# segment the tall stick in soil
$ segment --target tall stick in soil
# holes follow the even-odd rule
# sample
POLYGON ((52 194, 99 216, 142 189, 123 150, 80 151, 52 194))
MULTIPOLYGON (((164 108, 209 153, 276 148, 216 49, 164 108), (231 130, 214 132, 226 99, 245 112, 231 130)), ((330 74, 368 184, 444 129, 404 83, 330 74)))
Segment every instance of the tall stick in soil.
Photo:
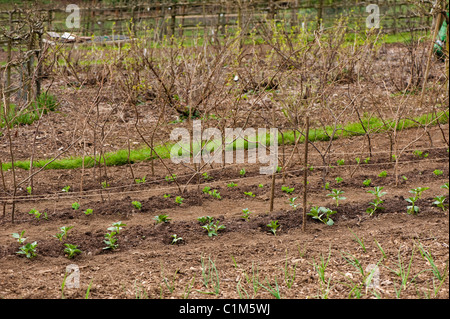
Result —
POLYGON ((308 176, 307 178, 308 172, 308 155, 309 133, 309 116, 307 116, 306 118, 306 122, 305 143, 304 164, 303 180, 304 184, 303 201, 303 206, 302 225, 302 229, 304 233, 306 230, 306 219, 307 197, 307 192, 308 176))

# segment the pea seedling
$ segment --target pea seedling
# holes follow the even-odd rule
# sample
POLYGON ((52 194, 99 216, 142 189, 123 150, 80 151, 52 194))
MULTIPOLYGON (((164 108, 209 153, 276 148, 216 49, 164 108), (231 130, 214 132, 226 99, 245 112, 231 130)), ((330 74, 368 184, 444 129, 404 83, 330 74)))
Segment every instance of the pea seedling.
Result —
POLYGON ((336 179, 336 183, 339 183, 343 181, 343 178, 341 177, 336 177, 335 181, 336 179))
POLYGON ((185 199, 180 196, 177 196, 175 199, 175 203, 179 205, 181 205, 183 202, 184 200, 185 199))
POLYGON ((206 172, 202 174, 202 175, 205 180, 209 180, 213 178, 207 174, 209 173, 206 172))
POLYGON ((165 179, 167 182, 173 182, 177 179, 177 175, 175 174, 170 175, 172 176, 168 175, 166 176, 165 179))
POLYGON ((104 180, 101 184, 102 188, 106 189, 106 188, 110 187, 109 183, 108 183, 105 181, 104 180))
POLYGON ((448 191, 449 187, 449 182, 446 182, 445 184, 440 187, 440 188, 445 189, 447 189, 448 191))
POLYGON ((69 192, 70 188, 70 186, 65 186, 62 190, 62 192, 69 192))
POLYGON ((373 189, 375 190, 369 190, 368 193, 374 194, 375 198, 373 202, 369 202, 371 203, 369 204, 373 206, 369 208, 365 211, 368 213, 372 216, 377 210, 382 210, 385 208, 383 207, 379 206, 385 202, 382 199, 381 201, 381 197, 387 194, 386 192, 382 192, 383 188, 378 186, 373 189))
POLYGON ((203 217, 198 217, 197 219, 201 224, 205 224, 210 223, 213 221, 213 217, 209 216, 201 216, 203 217))
POLYGON ((420 210, 420 208, 415 204, 420 198, 422 194, 425 190, 429 189, 429 187, 419 187, 408 191, 413 194, 414 194, 414 196, 407 198, 406 201, 412 205, 407 206, 407 213, 410 214, 417 214, 420 210))
POLYGON ((437 169, 433 171, 434 175, 438 176, 443 175, 443 171, 438 169, 437 169))
POLYGON ((297 197, 292 197, 294 198, 289 198, 288 202, 291 207, 295 210, 300 204, 295 204, 295 200, 296 202, 297 197))
POLYGON ((138 210, 141 210, 142 206, 142 204, 138 201, 132 201, 132 204, 134 207, 135 208, 138 210))
POLYGON ((278 220, 275 221, 270 221, 270 223, 266 225, 266 226, 270 228, 270 230, 274 235, 275 237, 276 235, 277 229, 281 226, 278 224, 278 220))
POLYGON ((386 171, 383 171, 377 176, 382 177, 386 177, 387 176, 387 172, 386 171))
POLYGON ((344 159, 339 159, 341 160, 337 160, 337 165, 339 166, 344 165, 345 161, 344 159))
POLYGON ((233 182, 232 182, 228 184, 227 183, 227 187, 232 188, 237 186, 237 184, 233 182))
POLYGON ((310 211, 307 215, 313 217, 311 218, 316 219, 329 226, 333 226, 334 222, 330 217, 332 215, 336 213, 338 213, 337 212, 325 207, 312 207, 310 211))
POLYGON ((333 189, 331 194, 327 194, 326 196, 329 196, 333 198, 336 202, 336 206, 338 207, 339 206, 339 202, 340 200, 344 200, 347 198, 340 196, 346 192, 337 189, 333 189))
POLYGON ((27 243, 27 244, 21 247, 20 247, 18 252, 15 253, 19 254, 24 255, 29 259, 31 259, 37 255, 36 250, 37 245, 38 245, 36 241, 32 243, 27 243))
POLYGON ((244 167, 243 169, 240 170, 240 176, 243 177, 246 175, 246 171, 244 167))
POLYGON ((367 187, 369 187, 370 186, 372 181, 370 180, 372 179, 367 179, 363 181, 363 185, 367 187))
POLYGON ((78 210, 80 208, 80 204, 77 202, 76 202, 72 204, 72 209, 74 210, 78 210))
POLYGON ((437 196, 433 199, 436 200, 432 203, 443 210, 445 210, 448 205, 444 203, 446 199, 446 196, 437 196))
POLYGON ((121 231, 123 226, 124 227, 128 225, 124 224, 120 221, 118 222, 116 222, 112 224, 113 225, 106 230, 108 230, 118 234, 120 233, 120 229, 121 231))
POLYGON ((145 176, 141 179, 135 179, 136 184, 140 184, 145 183, 146 179, 146 176, 145 176))
POLYGON ((244 192, 244 194, 250 197, 255 197, 256 195, 251 192, 244 192))
POLYGON ((23 243, 24 243, 27 238, 24 238, 23 236, 25 232, 25 230, 23 230, 20 234, 16 233, 13 233, 12 236, 13 238, 17 239, 18 243, 22 244, 23 243))
POLYGON ((29 185, 26 189, 29 195, 33 194, 32 193, 32 187, 30 186, 29 185))
POLYGON ((283 186, 282 185, 281 190, 287 194, 290 194, 294 192, 295 188, 290 188, 286 186, 283 186))
POLYGON ((178 242, 183 241, 183 238, 181 237, 179 237, 175 234, 174 234, 171 236, 172 240, 171 244, 178 244, 178 242))
POLYGON ((227 228, 223 225, 219 225, 219 221, 216 221, 216 223, 210 222, 210 223, 203 226, 201 227, 207 230, 208 234, 209 237, 216 236, 218 236, 218 230, 221 230, 227 228))
POLYGON ((93 214, 93 209, 86 209, 86 211, 84 211, 84 214, 87 216, 93 214))
POLYGON ((73 226, 68 226, 70 227, 64 226, 62 227, 60 227, 61 233, 57 233, 57 234, 53 236, 58 239, 60 240, 58 241, 62 241, 63 239, 67 239, 67 233, 71 228, 72 230, 73 226))
POLYGON ((250 217, 251 212, 250 212, 248 208, 244 208, 246 209, 243 209, 243 215, 241 216, 244 220, 248 221, 250 217))
POLYGON ((162 215, 158 215, 153 218, 155 220, 157 224, 162 223, 169 223, 171 219, 168 218, 168 215, 160 214, 162 215))
POLYGON ((41 213, 35 209, 31 209, 29 213, 31 215, 35 215, 33 216, 37 219, 39 219, 41 215, 41 213))
POLYGON ((81 253, 81 250, 78 249, 76 245, 69 244, 65 243, 67 244, 63 244, 67 247, 64 250, 64 251, 67 255, 68 259, 70 259, 74 257, 77 254, 81 253))
POLYGON ((117 243, 118 240, 116 236, 115 238, 116 232, 110 232, 112 233, 107 233, 104 235, 105 239, 104 242, 107 246, 103 248, 104 250, 109 249, 113 250, 117 248, 118 248, 119 245, 117 243))
POLYGON ((207 186, 203 188, 202 192, 206 194, 208 194, 210 191, 211 189, 212 188, 207 186))
POLYGON ((264 185, 263 184, 259 184, 258 187, 260 188, 264 188, 264 185))

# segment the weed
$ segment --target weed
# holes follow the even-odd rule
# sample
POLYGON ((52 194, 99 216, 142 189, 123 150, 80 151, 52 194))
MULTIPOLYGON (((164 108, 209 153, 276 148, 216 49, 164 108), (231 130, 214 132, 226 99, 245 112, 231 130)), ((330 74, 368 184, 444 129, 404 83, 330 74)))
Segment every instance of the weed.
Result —
POLYGON ((365 247, 363 239, 358 237, 349 227, 349 230, 353 235, 355 239, 354 240, 360 245, 364 252, 366 252, 366 247, 365 247))
POLYGON ((81 250, 78 249, 76 245, 69 244, 65 243, 67 244, 63 244, 67 247, 63 251, 69 255, 67 257, 70 259, 74 257, 77 254, 81 253, 81 250))
POLYGON ((334 222, 330 217, 332 215, 337 213, 337 212, 325 207, 312 207, 310 211, 307 215, 313 217, 311 218, 316 219, 329 226, 333 226, 334 222))
POLYGON ((266 290, 270 293, 277 299, 281 299, 281 297, 279 287, 277 282, 277 278, 275 276, 275 286, 273 289, 269 282, 267 278, 266 279, 267 287, 260 283, 260 286, 266 290))

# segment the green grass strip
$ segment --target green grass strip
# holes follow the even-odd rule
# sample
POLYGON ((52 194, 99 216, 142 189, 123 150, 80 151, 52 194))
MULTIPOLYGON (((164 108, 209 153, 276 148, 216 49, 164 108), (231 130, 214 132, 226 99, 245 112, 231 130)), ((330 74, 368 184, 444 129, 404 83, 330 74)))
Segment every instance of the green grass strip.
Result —
MULTIPOLYGON (((373 133, 376 132, 380 133, 392 130, 393 122, 392 120, 386 122, 386 126, 380 118, 372 117, 373 118, 363 120, 363 126, 360 122, 350 123, 344 126, 337 126, 334 139, 366 135, 364 128, 373 133)), ((120 150, 115 152, 104 153, 104 158, 97 157, 97 161, 100 161, 102 165, 112 166, 120 166, 128 164, 128 150, 120 150)), ((46 166, 45 169, 74 169, 81 168, 83 163, 82 157, 72 157, 64 159, 57 159, 46 166)), ((415 118, 413 120, 405 119, 400 120, 398 124, 398 130, 413 128, 421 125, 425 125, 435 120, 436 114, 428 113, 415 118)), ((331 135, 334 129, 334 126, 328 126, 324 129, 320 128, 311 128, 309 134, 310 141, 314 142, 319 141, 329 141, 331 135)), ((130 162, 133 163, 152 160, 159 157, 155 154, 151 155, 151 150, 147 147, 130 151, 130 162)), ((245 141, 239 139, 226 147, 226 150, 249 149, 257 147, 257 144, 245 141)), ((165 145, 160 145, 153 147, 159 156, 164 159, 170 158, 170 148, 177 143, 168 143, 165 145)), ((285 145, 291 145, 295 144, 294 131, 291 130, 283 132, 285 145)), ((441 112, 436 113, 441 124, 447 124, 449 117, 449 111, 441 112)), ((30 167, 30 160, 25 161, 16 161, 14 166, 28 171, 30 167)), ((52 159, 33 161, 33 168, 42 168, 52 159)), ((94 158, 86 156, 84 167, 89 168, 94 166, 94 158)), ((207 148, 209 151, 221 143, 217 141, 210 141, 207 148)), ((2 163, 2 170, 8 170, 12 167, 11 163, 2 163)), ((270 135, 266 134, 266 145, 270 145, 270 135)), ((278 133, 278 144, 282 145, 282 136, 278 133)), ((304 137, 301 137, 299 142, 304 143, 304 137)))

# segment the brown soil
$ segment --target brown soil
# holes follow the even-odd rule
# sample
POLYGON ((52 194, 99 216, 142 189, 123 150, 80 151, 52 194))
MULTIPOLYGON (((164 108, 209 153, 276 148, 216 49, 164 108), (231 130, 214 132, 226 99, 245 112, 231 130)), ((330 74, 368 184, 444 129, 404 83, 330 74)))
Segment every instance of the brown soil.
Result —
MULTIPOLYGON (((280 191, 283 181, 280 174, 276 179, 275 210, 269 214, 269 206, 271 177, 259 175, 257 165, 231 165, 223 170, 219 168, 210 171, 211 180, 202 182, 198 187, 195 181, 182 195, 174 184, 163 180, 167 173, 161 163, 155 161, 156 177, 150 177, 150 162, 134 164, 136 177, 148 176, 146 183, 133 186, 128 167, 108 167, 110 188, 102 191, 92 169, 85 171, 84 196, 77 194, 82 170, 60 171, 46 171, 36 179, 36 197, 27 196, 25 189, 21 193, 16 208, 15 224, 11 223, 10 205, 0 223, 0 298, 60 298, 66 266, 76 264, 80 270, 80 288, 65 288, 65 298, 83 298, 91 281, 90 298, 206 298, 239 298, 239 291, 250 298, 275 298, 260 284, 254 289, 251 271, 258 269, 259 282, 265 286, 278 284, 281 298, 339 298, 356 297, 359 291, 362 298, 403 298, 449 298, 448 262, 449 258, 449 224, 448 209, 443 210, 432 205, 435 195, 444 195, 449 203, 448 191, 440 188, 449 178, 448 150, 438 129, 434 128, 431 132, 435 146, 429 147, 427 138, 419 139, 402 158, 399 165, 400 183, 396 188, 392 163, 387 162, 388 154, 376 152, 368 165, 354 166, 354 157, 364 152, 348 153, 349 145, 362 145, 363 137, 336 141, 334 159, 344 158, 338 152, 347 152, 345 165, 332 168, 327 178, 331 187, 345 191, 346 200, 342 200, 338 207, 323 188, 321 161, 315 152, 311 153, 311 164, 316 168, 309 172, 308 207, 323 206, 336 210, 333 227, 308 218, 304 233, 301 204, 295 211, 287 203, 288 197, 297 197, 300 204, 303 192, 301 164, 290 167, 284 185, 296 188, 291 196, 280 191), (362 275, 343 257, 349 258, 348 253, 358 259, 364 270, 370 265, 379 263, 379 287, 366 289, 362 275), (383 205, 385 209, 370 216, 365 212, 373 198, 361 182, 371 177, 373 186, 383 186, 387 194, 383 205), (31 260, 16 254, 20 246, 10 235, 24 230, 28 242, 38 241, 37 256, 31 260), (201 259, 208 263, 208 256, 214 261, 220 278, 220 290, 215 295, 214 284, 203 285, 201 259), (118 236, 119 248, 113 251, 104 249, 104 235, 113 222, 121 221, 126 224, 118 236), (416 215, 406 214, 408 190, 420 186, 429 188, 418 203, 421 211, 416 215), (218 231, 218 236, 209 237, 196 218, 209 215, 227 228, 218 231), (441 287, 429 264, 419 252, 419 243, 429 252, 443 279, 441 287), (313 265, 329 255, 330 259, 324 275, 327 283, 330 279, 329 290, 321 281, 313 265), (400 277, 396 275, 400 260, 406 268, 411 259, 411 270, 407 282, 401 290, 400 277), (75 244, 83 252, 70 261, 65 255, 63 243, 75 244), (53 237, 62 226, 74 226, 62 242, 53 237), (220 192, 222 199, 218 200, 201 192, 206 184, 220 192), (166 213, 171 219, 169 223, 155 225, 154 216, 166 213), (33 208, 47 213, 48 219, 37 219, 27 213, 33 208), (419 158, 411 154, 413 149, 425 149, 430 155, 426 158, 419 158), (266 225, 277 219, 280 226, 275 237, 266 225), (292 285, 285 279, 285 266, 292 273, 297 268, 292 285), (249 222, 241 218, 243 208, 248 208, 252 212, 249 222), (171 245, 173 233, 184 239, 177 244, 171 245), (134 209, 130 201, 141 201, 142 210, 134 209), (74 211, 70 207, 75 200, 81 204, 80 210, 74 211), (245 166, 248 172, 245 178, 239 177, 239 170, 245 166), (185 199, 181 205, 175 204, 174 198, 179 195, 185 199), (60 192, 65 185, 72 185, 69 194, 60 192), (89 207, 95 212, 88 217, 82 213, 89 207), (232 180, 239 185, 232 189, 225 186, 232 180), (382 170, 389 172, 387 178, 377 177, 382 170), (364 241, 365 250, 356 241, 355 235, 364 241), (252 191, 256 195, 253 199, 242 193, 252 191), (438 177, 432 172, 438 168, 444 173, 438 177), (337 185, 334 179, 339 176, 345 180, 337 185), (171 198, 164 198, 163 194, 171 194, 171 198), (435 296, 433 287, 439 287, 435 296)), ((166 162, 175 170, 182 188, 190 178, 189 169, 166 162)), ((374 136, 374 151, 385 150, 388 142, 385 136, 374 136)), ((411 131, 401 134, 400 145, 407 145, 411 131)), ((26 177, 28 172, 18 170, 20 177, 26 177)), ((11 177, 9 172, 6 176, 8 183, 11 177)))

